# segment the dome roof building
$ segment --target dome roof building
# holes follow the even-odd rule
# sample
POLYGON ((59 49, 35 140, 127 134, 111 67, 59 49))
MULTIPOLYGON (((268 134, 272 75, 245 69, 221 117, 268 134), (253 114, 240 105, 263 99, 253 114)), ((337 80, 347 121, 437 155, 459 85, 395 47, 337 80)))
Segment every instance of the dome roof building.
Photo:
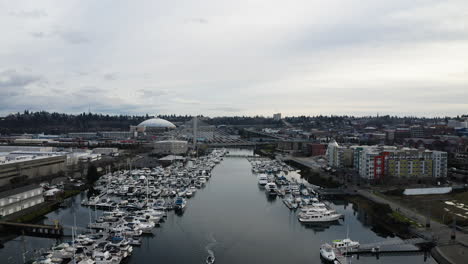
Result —
POLYGON ((176 126, 172 123, 166 120, 158 118, 153 118, 144 121, 139 124, 138 127, 155 128, 175 128, 176 126))

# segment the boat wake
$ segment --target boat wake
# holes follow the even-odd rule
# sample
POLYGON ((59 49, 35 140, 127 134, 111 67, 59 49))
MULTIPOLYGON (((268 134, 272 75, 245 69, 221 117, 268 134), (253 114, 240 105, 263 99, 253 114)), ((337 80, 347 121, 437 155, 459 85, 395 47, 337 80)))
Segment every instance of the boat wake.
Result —
POLYGON ((210 256, 214 256, 214 253, 212 249, 217 243, 217 242, 212 233, 208 236, 208 240, 210 241, 205 247, 205 249, 209 255, 210 256))

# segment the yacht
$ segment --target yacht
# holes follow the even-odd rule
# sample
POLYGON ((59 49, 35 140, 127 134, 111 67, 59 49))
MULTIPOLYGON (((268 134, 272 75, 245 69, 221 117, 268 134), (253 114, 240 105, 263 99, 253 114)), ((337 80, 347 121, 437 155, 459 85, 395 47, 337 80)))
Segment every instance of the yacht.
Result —
POLYGON ((327 244, 322 244, 320 248, 320 254, 321 258, 328 262, 334 262, 336 258, 336 256, 331 245, 327 244))
POLYGON ((258 184, 262 186, 264 186, 268 183, 268 179, 266 175, 264 174, 262 174, 258 176, 258 184))
POLYGON ((321 212, 313 211, 307 211, 307 213, 303 214, 299 214, 298 217, 299 221, 303 223, 316 223, 333 222, 338 220, 342 217, 341 214, 336 213, 332 211, 321 212))

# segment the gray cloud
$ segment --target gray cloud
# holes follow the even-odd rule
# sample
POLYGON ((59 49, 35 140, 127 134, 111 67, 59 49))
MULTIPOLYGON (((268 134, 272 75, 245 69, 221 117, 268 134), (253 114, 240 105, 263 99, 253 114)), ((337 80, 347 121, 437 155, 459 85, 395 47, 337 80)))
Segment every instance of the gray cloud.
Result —
POLYGON ((84 32, 80 31, 71 30, 67 30, 59 29, 61 30, 56 30, 48 32, 42 31, 36 31, 29 33, 32 37, 40 39, 57 37, 68 43, 73 44, 81 44, 86 43, 91 41, 84 32))
POLYGON ((236 107, 224 106, 220 106, 218 107, 213 107, 209 108, 209 110, 214 111, 219 111, 231 113, 238 113, 244 111, 245 109, 240 108, 236 107))
POLYGON ((6 88, 10 87, 14 88, 23 87, 33 83, 38 82, 42 78, 39 76, 26 73, 20 73, 15 70, 11 69, 8 70, 0 71, 0 88, 6 88))
POLYGON ((86 35, 84 32, 72 30, 56 30, 53 35, 57 35, 58 36, 63 40, 71 44, 81 44, 85 43, 90 42, 90 40, 86 35))
POLYGON ((142 89, 138 90, 138 92, 141 96, 143 98, 152 98, 156 97, 165 96, 170 94, 169 91, 165 90, 161 90, 146 88, 148 89, 142 89))
POLYGON ((203 18, 189 18, 191 19, 186 19, 185 22, 188 23, 203 24, 207 24, 210 22, 207 19, 203 18))
POLYGON ((43 32, 32 32, 30 33, 33 37, 38 38, 43 38, 47 37, 47 34, 43 32))
POLYGON ((103 78, 106 80, 116 80, 118 78, 118 74, 116 73, 107 73, 103 75, 103 78))
POLYGON ((35 19, 45 17, 47 16, 47 13, 43 10, 37 9, 33 9, 35 10, 25 10, 13 11, 9 12, 9 15, 12 16, 23 18, 31 18, 35 19))
MULTIPOLYGON (((200 113, 205 115, 270 114, 278 111, 287 114, 336 114, 354 111, 370 114, 386 111, 417 112, 452 113, 457 114, 466 112, 467 105, 462 102, 468 95, 464 87, 468 87, 468 34, 466 30, 468 1, 460 0, 394 1, 350 0, 341 2, 321 0, 299 0, 294 4, 263 0, 253 5, 247 1, 208 0, 204 3, 171 1, 163 2, 144 0, 138 5, 125 1, 93 1, 67 0, 71 4, 62 5, 60 1, 44 2, 30 1, 27 12, 17 11, 2 17, 2 33, 5 37, 0 42, 0 62, 3 68, 24 69, 28 67, 31 71, 16 72, 18 79, 12 73, 0 80, 0 113, 31 108, 40 109, 53 107, 60 111, 86 111, 89 105, 95 110, 140 113, 165 111, 170 114, 200 113), (45 13, 28 10, 50 10, 49 17, 34 20, 18 19, 18 17, 44 17, 45 13), (39 70, 49 81, 31 79, 30 73, 39 70), (60 89, 61 94, 54 95, 54 89, 60 89), (428 90, 431 83, 435 89, 428 90)), ((10 1, 1 6, 5 11, 15 10, 17 4, 10 1)))
POLYGON ((79 90, 78 90, 72 93, 76 96, 84 95, 88 96, 87 95, 107 94, 108 91, 106 89, 97 87, 98 86, 82 86, 84 87, 80 87, 79 90))

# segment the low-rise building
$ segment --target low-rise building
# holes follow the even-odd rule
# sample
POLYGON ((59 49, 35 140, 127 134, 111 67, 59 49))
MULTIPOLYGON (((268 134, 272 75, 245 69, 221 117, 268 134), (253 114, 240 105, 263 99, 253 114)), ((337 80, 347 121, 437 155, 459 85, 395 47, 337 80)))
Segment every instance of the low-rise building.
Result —
POLYGON ((164 141, 159 141, 154 143, 154 146, 153 153, 158 154, 165 154, 167 155, 171 154, 178 155, 185 154, 188 150, 188 143, 187 141, 175 140, 166 140, 164 141))
POLYGON ((66 164, 66 159, 67 159, 65 155, 53 155, 51 156, 19 156, 12 159, 6 159, 0 162, 0 186, 3 186, 12 183, 12 180, 18 177, 25 177, 32 178, 52 175, 61 172, 65 170, 66 164))
POLYGON ((103 138, 118 139, 125 139, 132 138, 134 135, 134 133, 129 131, 106 131, 102 132, 99 132, 99 133, 103 138))
POLYGON ((75 138, 90 139, 97 138, 97 132, 75 132, 71 133, 68 133, 68 137, 71 138, 75 138))
POLYGON ((111 156, 115 153, 118 153, 119 151, 119 149, 117 148, 95 148, 91 151, 95 154, 99 154, 111 156))
POLYGON ((5 216, 12 214, 44 202, 43 191, 42 187, 38 185, 30 185, 26 186, 1 192, 0 193, 0 216, 4 217, 5 216))

